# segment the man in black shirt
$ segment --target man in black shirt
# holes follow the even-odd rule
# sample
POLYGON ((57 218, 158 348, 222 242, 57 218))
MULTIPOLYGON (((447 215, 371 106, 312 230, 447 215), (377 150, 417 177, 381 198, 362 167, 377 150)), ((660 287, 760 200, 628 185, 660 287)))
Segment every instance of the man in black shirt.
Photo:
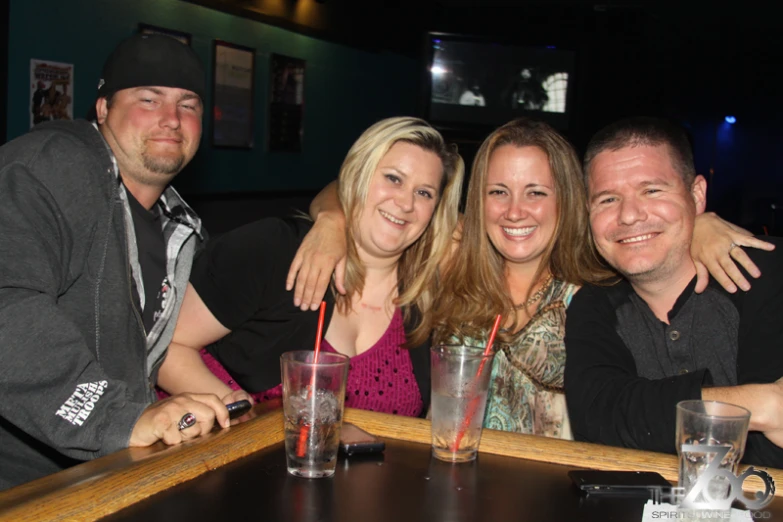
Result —
POLYGON ((135 300, 141 304, 142 321, 146 332, 150 332, 163 310, 165 297, 168 292, 170 285, 166 271, 166 245, 161 224, 161 211, 156 203, 151 209, 144 208, 133 196, 131 192, 127 192, 135 232, 141 270, 142 287, 140 292, 134 277, 133 291, 135 300))
POLYGON ((718 400, 743 406, 752 412, 745 461, 757 464, 783 467, 783 359, 776 353, 783 342, 783 276, 779 271, 783 257, 779 252, 752 251, 751 258, 766 275, 748 291, 735 296, 712 284, 701 295, 694 292, 696 270, 689 252, 695 216, 705 211, 706 181, 695 173, 690 146, 682 130, 659 120, 637 118, 618 122, 600 131, 590 142, 584 163, 592 232, 597 250, 625 279, 616 285, 583 287, 569 306, 566 330, 567 363, 565 373, 566 396, 572 428, 576 439, 664 452, 675 452, 675 407, 678 401, 690 399, 718 400))
POLYGON ((130 446, 148 446, 160 440, 171 445, 209 433, 215 423, 230 425, 225 403, 237 399, 185 392, 158 402, 155 387, 159 368, 166 356, 189 277, 192 259, 204 239, 200 220, 169 183, 193 159, 201 138, 201 125, 206 88, 203 68, 193 49, 165 35, 134 35, 120 43, 105 63, 91 120, 44 122, 0 149, 0 398, 0 491, 130 446))

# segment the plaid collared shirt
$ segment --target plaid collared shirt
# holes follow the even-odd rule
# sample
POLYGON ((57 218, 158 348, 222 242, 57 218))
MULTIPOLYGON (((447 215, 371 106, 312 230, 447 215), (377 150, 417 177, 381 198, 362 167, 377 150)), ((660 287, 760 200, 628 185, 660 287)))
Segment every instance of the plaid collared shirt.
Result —
MULTIPOLYGON (((185 288, 178 289, 171 286, 175 280, 175 270, 180 250, 189 237, 194 233, 204 240, 204 235, 200 218, 184 201, 173 187, 168 186, 161 195, 157 203, 161 212, 161 223, 166 250, 166 275, 170 287, 163 297, 161 314, 155 321, 153 326, 146 334, 147 358, 148 375, 165 354, 165 349, 153 349, 172 316, 177 300, 177 292, 185 292, 185 288)), ((128 252, 132 273, 138 292, 140 309, 143 310, 146 303, 142 274, 131 210, 128 200, 127 190, 122 183, 115 156, 107 143, 107 149, 111 158, 116 179, 121 188, 119 192, 125 212, 126 233, 128 252)), ((98 130, 97 124, 93 126, 98 130)))

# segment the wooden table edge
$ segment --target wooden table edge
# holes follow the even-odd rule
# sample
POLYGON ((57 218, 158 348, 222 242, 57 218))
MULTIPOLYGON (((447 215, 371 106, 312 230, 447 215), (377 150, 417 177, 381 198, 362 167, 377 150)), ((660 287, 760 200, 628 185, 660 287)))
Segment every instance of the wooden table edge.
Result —
MULTIPOLYGON (((582 468, 621 471, 625 470, 658 472, 669 481, 676 483, 678 479, 678 458, 674 455, 589 443, 484 429, 479 448, 481 452, 529 460, 582 468)), ((353 423, 378 436, 427 444, 431 443, 430 422, 422 419, 402 417, 395 422, 390 422, 390 415, 347 409, 344 421, 353 423)), ((761 466, 752 466, 756 469, 766 471, 778 484, 783 480, 783 470, 761 466)), ((762 483, 749 478, 744 485, 746 491, 756 491, 762 483)), ((776 496, 783 496, 783 488, 779 488, 775 491, 776 496)), ((740 473, 750 466, 740 465, 740 473)))
POLYGON ((283 440, 283 424, 278 403, 257 405, 253 410, 258 417, 223 430, 216 430, 206 436, 175 446, 169 446, 159 443, 150 448, 130 448, 96 460, 87 462, 43 478, 0 492, 0 520, 28 521, 95 520, 109 515, 158 493, 249 455, 283 440))
MULTIPOLYGON (((166 447, 161 444, 151 448, 125 450, 0 493, 0 520, 95 520, 116 512, 158 493, 282 441, 284 435, 281 409, 270 410, 269 406, 259 405, 255 410, 258 417, 225 430, 218 430, 203 438, 178 446, 166 447)), ((677 482, 678 466, 676 456, 650 452, 484 429, 480 446, 480 452, 580 468, 645 471, 657 472, 672 482, 677 482)), ((380 437, 426 444, 431 442, 429 421, 347 408, 344 420, 380 437)), ((783 480, 783 471, 771 468, 755 467, 767 471, 778 484, 783 480)), ((761 482, 748 480, 744 485, 747 491, 759 490, 761 482)), ((783 490, 777 490, 776 495, 783 496, 783 490)))

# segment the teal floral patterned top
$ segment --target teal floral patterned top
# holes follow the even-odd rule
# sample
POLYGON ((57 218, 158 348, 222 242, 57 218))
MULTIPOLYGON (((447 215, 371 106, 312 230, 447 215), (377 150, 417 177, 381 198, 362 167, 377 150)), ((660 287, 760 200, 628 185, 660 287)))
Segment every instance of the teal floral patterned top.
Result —
MULTIPOLYGON (((578 287, 555 279, 539 303, 538 309, 526 326, 519 331, 509 345, 496 345, 484 422, 485 428, 566 439, 573 439, 567 413, 563 384, 565 357, 564 340, 566 309, 578 287)), ((466 339, 466 344, 485 346, 485 339, 480 342, 466 339)))

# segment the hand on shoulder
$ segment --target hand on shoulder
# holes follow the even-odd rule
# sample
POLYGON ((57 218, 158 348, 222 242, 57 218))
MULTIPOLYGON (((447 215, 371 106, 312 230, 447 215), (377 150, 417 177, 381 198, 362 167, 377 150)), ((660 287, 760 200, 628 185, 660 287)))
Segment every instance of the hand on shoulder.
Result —
POLYGON ((706 289, 710 275, 730 293, 735 293, 738 287, 745 291, 750 290, 750 284, 739 269, 741 265, 753 278, 761 277, 761 272, 742 247, 749 247, 770 251, 774 250, 775 245, 755 237, 749 231, 725 221, 712 212, 706 212, 696 217, 691 248, 691 253, 697 272, 697 284, 695 290, 699 294, 706 289))

